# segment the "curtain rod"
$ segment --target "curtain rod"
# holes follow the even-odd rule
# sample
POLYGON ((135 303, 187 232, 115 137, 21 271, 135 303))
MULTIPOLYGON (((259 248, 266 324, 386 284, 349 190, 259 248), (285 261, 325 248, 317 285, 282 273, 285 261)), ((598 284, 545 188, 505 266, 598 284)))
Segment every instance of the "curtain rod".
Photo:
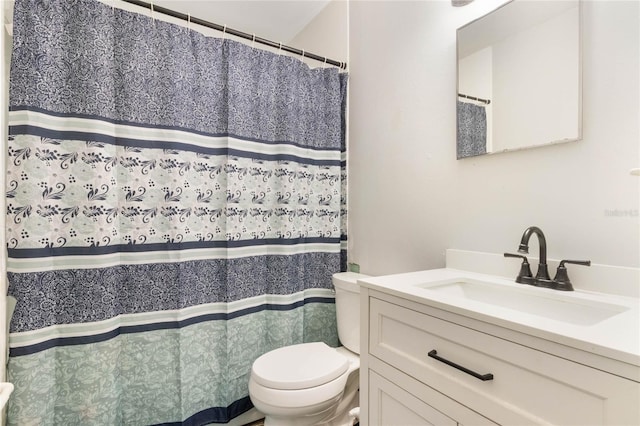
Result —
POLYGON ((477 98, 477 97, 467 95, 460 93, 458 93, 458 97, 460 97, 468 99, 477 101, 488 105, 489 104, 492 102, 488 99, 477 98))
POLYGON ((221 25, 209 22, 189 15, 150 3, 138 0, 122 0, 122 1, 149 9, 153 12, 157 12, 209 28, 224 32, 235 36, 249 40, 281 50, 283 50, 298 55, 338 67, 341 69, 346 69, 346 62, 337 61, 285 45, 284 44, 266 39, 221 25))

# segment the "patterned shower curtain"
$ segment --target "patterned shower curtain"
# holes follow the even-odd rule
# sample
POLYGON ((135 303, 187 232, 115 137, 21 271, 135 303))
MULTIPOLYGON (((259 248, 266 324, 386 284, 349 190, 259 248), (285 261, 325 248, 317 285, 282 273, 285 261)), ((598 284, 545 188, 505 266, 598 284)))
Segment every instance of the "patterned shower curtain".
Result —
POLYGON ((310 341, 338 345, 330 275, 344 269, 345 212, 344 123, 346 76, 335 69, 311 69, 298 60, 253 48, 227 39, 208 37, 186 28, 111 7, 95 0, 16 0, 11 72, 7 191, 8 291, 18 301, 10 324, 8 378, 16 386, 7 410, 9 425, 124 425, 225 423, 249 409, 248 386, 251 364, 259 355, 280 346, 310 341))
POLYGON ((481 155, 487 153, 487 123, 485 106, 466 102, 458 101, 457 102, 457 159, 481 155))

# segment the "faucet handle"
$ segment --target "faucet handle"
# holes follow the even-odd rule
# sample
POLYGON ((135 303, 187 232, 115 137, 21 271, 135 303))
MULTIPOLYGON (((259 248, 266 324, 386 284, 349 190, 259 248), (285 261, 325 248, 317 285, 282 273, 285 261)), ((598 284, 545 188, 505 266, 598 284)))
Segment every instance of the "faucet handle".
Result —
POLYGON ((558 266, 555 278, 553 280, 554 286, 552 287, 558 290, 568 291, 572 291, 574 290, 568 275, 567 268, 563 265, 568 264, 573 264, 585 266, 591 266, 591 261, 562 260, 558 266))
POLYGON ((533 277, 527 257, 523 255, 508 253, 504 253, 504 257, 521 258, 522 262, 520 270, 515 280, 518 283, 529 284, 533 283, 533 277))

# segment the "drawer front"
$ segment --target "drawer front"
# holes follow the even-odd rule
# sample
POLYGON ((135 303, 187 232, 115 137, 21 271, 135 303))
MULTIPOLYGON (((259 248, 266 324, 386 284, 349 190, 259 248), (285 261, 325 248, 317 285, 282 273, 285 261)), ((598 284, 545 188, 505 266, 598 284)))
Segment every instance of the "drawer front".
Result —
POLYGON ((517 344, 375 298, 370 298, 370 316, 369 349, 370 354, 491 419, 501 424, 542 424, 546 423, 567 425, 614 424, 640 424, 640 414, 637 401, 640 397, 640 384, 517 344), (479 375, 493 375, 492 379, 482 380, 471 373, 479 375))

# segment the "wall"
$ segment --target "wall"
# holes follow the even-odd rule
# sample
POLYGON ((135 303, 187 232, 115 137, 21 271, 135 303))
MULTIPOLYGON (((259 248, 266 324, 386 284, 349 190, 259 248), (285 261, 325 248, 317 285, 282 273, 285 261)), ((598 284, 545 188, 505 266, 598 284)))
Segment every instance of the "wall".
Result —
MULTIPOLYGON (((333 0, 299 33, 290 41, 289 45, 322 56, 339 61, 347 62, 348 54, 348 1, 344 0, 333 0)), ((306 59, 305 62, 312 68, 323 66, 322 62, 306 59)))
MULTIPOLYGON (((456 29, 501 4, 504 0, 482 0, 461 8, 453 8, 449 1, 354 1, 350 3, 350 139, 349 184, 350 196, 349 235, 350 261, 360 264, 362 273, 383 274, 442 267, 446 247, 499 253, 516 250, 524 228, 537 224, 546 232, 550 258, 589 259, 596 263, 640 267, 639 203, 640 179, 629 175, 629 169, 640 166, 639 132, 640 3, 633 1, 584 1, 583 141, 456 161, 455 146, 456 29)), ((530 247, 537 256, 537 242, 530 247)))

